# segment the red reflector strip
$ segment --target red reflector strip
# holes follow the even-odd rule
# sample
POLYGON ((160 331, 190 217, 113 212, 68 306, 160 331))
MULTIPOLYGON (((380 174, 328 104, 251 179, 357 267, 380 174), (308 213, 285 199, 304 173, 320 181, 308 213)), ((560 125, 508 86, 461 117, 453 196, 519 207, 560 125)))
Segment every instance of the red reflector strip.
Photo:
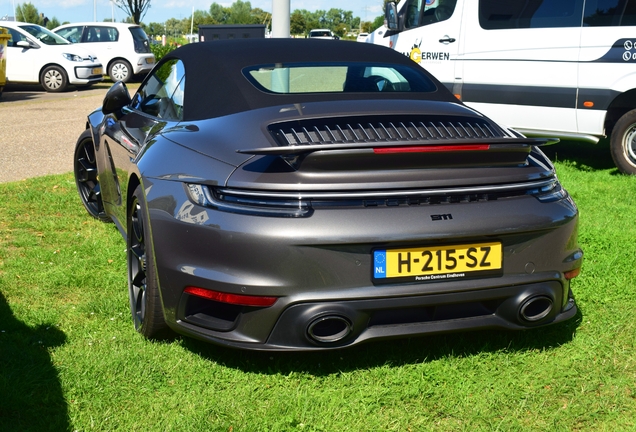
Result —
POLYGON ((184 290, 184 292, 192 295, 219 302, 243 306, 249 306, 268 307, 273 305, 277 301, 277 297, 251 296, 226 293, 190 286, 184 290))
POLYGON ((578 268, 573 270, 565 272, 564 275, 565 279, 569 280, 574 278, 576 277, 580 274, 581 270, 581 268, 578 268))
POLYGON ((374 153, 381 154, 404 153, 417 153, 440 152, 469 151, 480 151, 489 150, 490 146, 489 144, 475 144, 471 145, 440 145, 432 146, 433 145, 424 146, 391 147, 387 148, 374 148, 374 153))

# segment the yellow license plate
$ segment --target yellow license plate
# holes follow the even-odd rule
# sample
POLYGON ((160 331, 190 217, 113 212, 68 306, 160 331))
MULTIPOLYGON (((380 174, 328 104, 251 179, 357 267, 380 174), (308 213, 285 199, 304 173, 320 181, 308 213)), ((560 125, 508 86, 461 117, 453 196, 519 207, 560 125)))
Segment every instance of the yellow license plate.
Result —
POLYGON ((92 74, 94 75, 103 74, 102 69, 103 68, 93 68, 92 70, 92 74))
POLYGON ((153 64, 155 60, 154 58, 147 58, 146 61, 147 64, 153 64))
POLYGON ((503 261, 502 246, 500 242, 482 243, 457 245, 435 246, 412 248, 381 250, 374 250, 373 255, 373 277, 376 282, 389 282, 398 279, 426 282, 455 280, 469 277, 501 275, 503 261))

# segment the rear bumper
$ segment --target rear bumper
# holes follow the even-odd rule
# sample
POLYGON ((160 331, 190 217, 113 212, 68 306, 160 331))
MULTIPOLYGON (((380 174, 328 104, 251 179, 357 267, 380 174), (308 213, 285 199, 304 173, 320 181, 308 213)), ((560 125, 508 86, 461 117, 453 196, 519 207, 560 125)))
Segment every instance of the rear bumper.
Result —
POLYGON ((576 312, 574 301, 569 298, 570 284, 564 273, 580 268, 583 255, 576 240, 578 221, 577 209, 569 198, 543 204, 532 196, 483 202, 368 208, 316 210, 310 217, 295 219, 234 214, 196 206, 185 198, 182 183, 154 179, 147 184, 150 221, 161 295, 166 321, 175 331, 218 344, 257 350, 310 350, 346 347, 366 341, 472 329, 524 329, 558 322, 572 317, 576 312), (476 242, 500 241, 503 249, 503 273, 494 277, 399 283, 373 283, 373 249, 476 242), (279 297, 271 307, 242 307, 206 300, 184 293, 187 285, 229 294, 279 297), (429 214, 452 213, 452 220, 434 222, 429 214), (328 335, 322 339, 309 337, 311 330, 328 335), (535 320, 522 319, 522 309, 535 320))
POLYGON ((153 54, 146 55, 140 55, 132 65, 134 75, 141 74, 146 74, 151 71, 155 64, 155 58, 153 54))
MULTIPOLYGON (((171 326, 179 332, 206 341, 237 348, 272 351, 307 351, 342 348, 365 342, 461 331, 487 329, 518 330, 562 322, 576 316, 577 308, 571 293, 564 298, 562 284, 554 282, 549 282, 498 288, 477 291, 408 297, 328 302, 312 302, 296 304, 284 310, 265 343, 253 343, 222 338, 218 333, 204 327, 219 325, 215 318, 204 314, 197 316, 186 316, 171 326), (533 301, 542 301, 540 309, 549 304, 543 317, 534 321, 528 321, 523 315, 524 306, 533 301)), ((184 299, 180 315, 186 310, 188 299, 184 299)))

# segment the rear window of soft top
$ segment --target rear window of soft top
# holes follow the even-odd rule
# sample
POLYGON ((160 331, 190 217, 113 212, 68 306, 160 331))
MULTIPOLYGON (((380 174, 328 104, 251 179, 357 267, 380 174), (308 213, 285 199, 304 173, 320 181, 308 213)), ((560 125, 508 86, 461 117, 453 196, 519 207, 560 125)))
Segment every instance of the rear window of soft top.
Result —
POLYGON ((244 76, 258 89, 269 93, 282 94, 313 93, 389 92, 433 92, 437 90, 436 85, 421 71, 404 65, 360 63, 301 63, 299 64, 278 64, 251 66, 243 70, 244 76))

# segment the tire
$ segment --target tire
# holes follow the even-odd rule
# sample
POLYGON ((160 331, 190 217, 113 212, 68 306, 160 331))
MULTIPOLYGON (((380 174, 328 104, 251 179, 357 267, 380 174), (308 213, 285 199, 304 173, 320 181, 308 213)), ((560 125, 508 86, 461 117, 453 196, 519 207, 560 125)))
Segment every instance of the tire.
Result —
POLYGON ((66 73, 64 69, 58 66, 48 66, 42 73, 40 79, 40 83, 44 89, 48 92, 62 92, 66 90, 68 85, 68 78, 66 73))
POLYGON ((147 215, 145 198, 143 189, 139 186, 135 189, 128 214, 127 247, 129 297, 132 318, 136 331, 148 339, 163 339, 170 334, 164 318, 158 285, 158 281, 153 254, 152 239, 148 234, 149 219, 147 215))
POLYGON ((86 129, 79 137, 75 147, 74 156, 74 174, 76 186, 82 203, 89 214, 93 217, 104 222, 110 222, 110 218, 105 213, 103 204, 98 176, 95 154, 95 150, 90 130, 86 129))
POLYGON ((133 73, 131 65, 127 61, 123 60, 116 60, 110 65, 108 73, 109 76, 113 82, 121 81, 125 83, 129 82, 133 78, 133 73))
POLYGON ((628 112, 620 118, 614 127, 611 134, 610 143, 611 152, 614 162, 621 172, 632 175, 636 175, 636 109, 628 112))

